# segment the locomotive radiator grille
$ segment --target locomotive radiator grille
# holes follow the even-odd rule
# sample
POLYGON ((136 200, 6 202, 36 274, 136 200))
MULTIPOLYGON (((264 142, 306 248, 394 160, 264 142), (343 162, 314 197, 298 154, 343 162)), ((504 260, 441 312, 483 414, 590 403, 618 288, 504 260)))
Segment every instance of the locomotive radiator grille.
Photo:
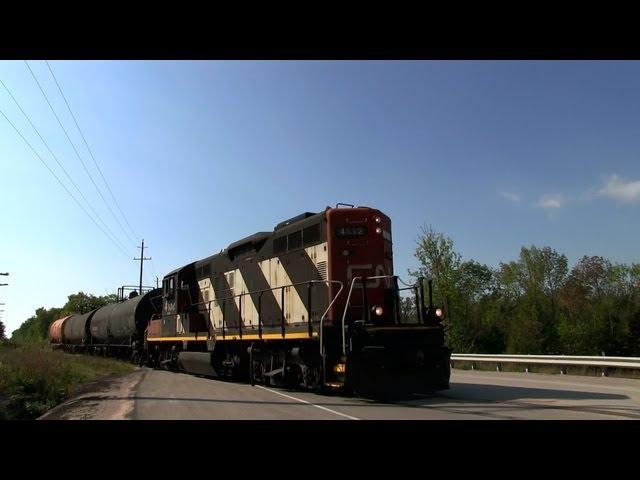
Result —
POLYGON ((322 280, 327 281, 327 276, 328 278, 327 271, 327 262, 325 261, 319 261, 316 266, 319 274, 322 280))

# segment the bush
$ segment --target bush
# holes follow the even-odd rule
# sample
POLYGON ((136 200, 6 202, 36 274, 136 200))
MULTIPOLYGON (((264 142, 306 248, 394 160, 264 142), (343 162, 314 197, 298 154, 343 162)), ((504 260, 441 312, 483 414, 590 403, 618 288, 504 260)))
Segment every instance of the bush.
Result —
POLYGON ((31 419, 36 418, 68 397, 83 383, 108 375, 124 374, 135 368, 130 364, 117 360, 68 354, 58 351, 53 351, 45 344, 27 346, 15 346, 6 345, 0 346, 0 419, 31 419))

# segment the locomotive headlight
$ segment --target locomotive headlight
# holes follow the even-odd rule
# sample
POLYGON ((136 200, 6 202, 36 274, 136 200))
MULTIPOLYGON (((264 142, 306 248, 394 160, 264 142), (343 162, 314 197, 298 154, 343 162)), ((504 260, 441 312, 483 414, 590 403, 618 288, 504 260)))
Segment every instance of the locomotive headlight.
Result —
POLYGON ((376 227, 375 231, 376 231, 377 234, 381 234, 382 232, 382 228, 380 227, 376 227))
POLYGON ((380 316, 382 316, 384 312, 383 308, 380 306, 375 306, 373 310, 374 310, 375 315, 380 316))
POLYGON ((443 312, 441 308, 437 308, 435 312, 436 316, 440 317, 441 319, 443 315, 443 312))
POLYGON ((374 220, 376 224, 380 224, 381 222, 381 218, 379 216, 375 216, 374 219, 374 220))

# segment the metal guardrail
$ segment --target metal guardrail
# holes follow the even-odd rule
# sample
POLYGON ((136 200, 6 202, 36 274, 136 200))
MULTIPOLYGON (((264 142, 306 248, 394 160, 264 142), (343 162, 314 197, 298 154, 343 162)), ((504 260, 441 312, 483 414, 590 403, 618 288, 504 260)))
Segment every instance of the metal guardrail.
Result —
POLYGON ((603 375, 606 375, 606 368, 617 368, 640 369, 640 357, 617 357, 595 356, 576 356, 554 355, 520 355, 490 354, 451 354, 451 367, 454 368, 456 362, 470 362, 475 369, 474 363, 486 363, 495 364, 498 371, 501 369, 501 364, 523 364, 527 365, 526 370, 528 373, 529 365, 559 365, 561 368, 561 373, 566 373, 566 367, 571 366, 596 367, 602 368, 603 375))

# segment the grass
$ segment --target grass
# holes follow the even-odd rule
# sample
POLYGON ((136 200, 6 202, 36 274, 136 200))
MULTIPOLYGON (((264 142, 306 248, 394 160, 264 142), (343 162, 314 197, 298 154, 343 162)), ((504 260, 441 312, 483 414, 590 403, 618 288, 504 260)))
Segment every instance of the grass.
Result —
POLYGON ((53 350, 46 344, 19 346, 8 344, 0 344, 0 419, 35 419, 73 394, 83 384, 107 376, 127 374, 134 369, 133 365, 119 360, 78 354, 69 354, 53 350))

